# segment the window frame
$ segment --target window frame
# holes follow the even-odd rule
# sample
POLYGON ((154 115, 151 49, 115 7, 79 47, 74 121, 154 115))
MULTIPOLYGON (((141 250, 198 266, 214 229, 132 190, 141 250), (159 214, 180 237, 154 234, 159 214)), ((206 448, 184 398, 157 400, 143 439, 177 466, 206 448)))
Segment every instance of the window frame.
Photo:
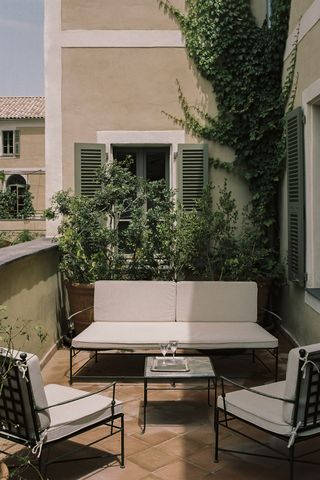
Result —
POLYGON ((1 156, 4 157, 19 157, 20 155, 20 130, 16 128, 3 128, 1 131, 1 156), (5 142, 5 135, 7 134, 11 134, 12 138, 12 142, 11 142, 7 140, 5 142), (11 151, 4 151, 8 149, 8 145, 10 150, 12 149, 12 153, 11 151))
POLYGON ((305 303, 320 314, 320 300, 311 292, 320 288, 320 223, 319 210, 318 206, 320 201, 319 181, 320 177, 320 138, 319 134, 320 124, 320 78, 302 92, 302 105, 305 115, 305 181, 306 203, 306 267, 307 277, 305 295, 305 303))

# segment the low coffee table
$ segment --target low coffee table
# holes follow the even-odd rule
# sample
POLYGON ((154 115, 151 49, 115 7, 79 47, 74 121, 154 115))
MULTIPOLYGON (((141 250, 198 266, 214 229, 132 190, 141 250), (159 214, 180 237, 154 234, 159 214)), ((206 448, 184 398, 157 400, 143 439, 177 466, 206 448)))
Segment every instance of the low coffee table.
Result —
POLYGON ((176 371, 171 363, 166 367, 161 367, 161 358, 160 361, 160 369, 156 369, 157 365, 155 362, 155 357, 148 356, 145 361, 144 382, 144 399, 143 422, 143 427, 142 432, 146 430, 148 395, 148 391, 153 390, 207 390, 208 394, 208 405, 211 406, 210 399, 210 394, 211 390, 214 390, 216 396, 216 376, 210 357, 206 356, 193 356, 177 357, 178 365, 176 371), (176 381, 183 382, 187 380, 206 380, 207 384, 203 387, 199 386, 193 387, 176 388, 175 385, 176 381), (148 382, 171 383, 174 387, 149 387, 148 382), (186 364, 187 369, 184 368, 186 364))

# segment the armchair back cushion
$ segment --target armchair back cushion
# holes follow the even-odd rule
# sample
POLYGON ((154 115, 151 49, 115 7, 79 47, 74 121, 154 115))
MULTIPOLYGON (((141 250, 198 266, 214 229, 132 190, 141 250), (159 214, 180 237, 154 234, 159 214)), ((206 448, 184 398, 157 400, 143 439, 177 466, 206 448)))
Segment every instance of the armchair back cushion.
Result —
MULTIPOLYGON (((34 412, 34 407, 41 409, 48 407, 48 405, 41 374, 39 358, 36 355, 28 353, 26 359, 26 364, 28 371, 32 396, 32 403, 30 404, 27 385, 24 375, 24 364, 18 370, 18 378, 14 374, 15 363, 20 361, 20 351, 1 349, 1 363, 5 357, 11 357, 12 361, 9 367, 9 374, 11 379, 8 385, 10 392, 9 394, 15 403, 15 412, 24 412, 25 418, 26 430, 24 433, 23 421, 21 416, 21 425, 17 422, 17 434, 29 436, 35 438, 37 434, 34 428, 34 424, 32 416, 34 412), (19 388, 15 389, 17 378, 19 383, 19 388)), ((50 423, 50 417, 47 409, 43 411, 35 414, 37 429, 40 432, 49 427, 50 423)), ((2 404, 0 401, 0 408, 2 404)))
POLYGON ((257 322, 257 284, 253 282, 195 281, 183 281, 177 283, 177 322, 257 322))
MULTIPOLYGON (((296 397, 299 363, 300 356, 299 352, 302 348, 308 353, 316 352, 320 352, 320 343, 299 347, 290 350, 288 357, 286 376, 286 380, 284 394, 284 398, 287 399, 294 400, 296 397)), ((284 402, 283 411, 283 418, 287 423, 292 424, 294 419, 293 417, 294 413, 294 404, 284 402)), ((305 403, 307 395, 306 388, 306 382, 302 382, 300 392, 300 406, 298 416, 298 422, 300 416, 303 416, 303 404, 305 403)))
POLYGON ((175 322, 176 300, 176 283, 167 281, 98 281, 95 283, 94 304, 94 321, 107 322, 175 322))

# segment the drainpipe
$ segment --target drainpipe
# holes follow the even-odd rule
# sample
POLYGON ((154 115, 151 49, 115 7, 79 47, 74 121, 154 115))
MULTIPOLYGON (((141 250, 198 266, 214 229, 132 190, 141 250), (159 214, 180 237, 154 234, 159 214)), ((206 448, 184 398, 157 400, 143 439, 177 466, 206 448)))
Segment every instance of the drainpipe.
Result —
POLYGON ((268 28, 271 28, 271 23, 272 7, 272 0, 266 0, 266 7, 267 13, 266 11, 267 17, 267 24, 268 28))

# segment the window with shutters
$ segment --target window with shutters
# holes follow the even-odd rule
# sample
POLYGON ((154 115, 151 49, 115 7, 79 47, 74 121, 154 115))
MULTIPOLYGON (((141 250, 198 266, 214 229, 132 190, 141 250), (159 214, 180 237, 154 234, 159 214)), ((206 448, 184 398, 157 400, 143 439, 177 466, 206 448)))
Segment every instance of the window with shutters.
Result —
POLYGON ((205 144, 201 145, 193 144, 182 144, 178 146, 178 193, 179 199, 185 210, 191 210, 196 206, 196 202, 201 196, 204 188, 208 182, 208 146, 205 144))
POLYGON ((10 212, 13 216, 13 217, 17 218, 18 214, 23 210, 25 203, 25 196, 27 188, 26 180, 21 175, 15 174, 10 176, 9 176, 6 182, 6 187, 13 195, 14 202, 12 205, 12 211, 10 212))
MULTIPOLYGON (((177 185, 177 192, 180 202, 187 211, 195 207, 197 201, 201 196, 204 188, 208 182, 208 146, 204 144, 178 144, 176 162, 173 158, 173 148, 168 145, 161 146, 113 145, 109 145, 112 158, 121 162, 130 155, 133 162, 131 167, 134 174, 151 181, 165 179, 168 186, 177 185), (176 173, 177 178, 170 178, 170 171, 176 173)), ((106 160, 106 144, 84 144, 76 143, 75 148, 75 191, 84 195, 92 196, 97 188, 96 171, 106 160)), ((130 221, 123 219, 124 223, 130 221)))
POLYGON ((19 130, 2 130, 1 134, 2 146, 2 156, 19 156, 20 152, 20 134, 19 130))
POLYGON ((106 161, 106 154, 105 145, 101 144, 89 144, 75 143, 75 193, 91 197, 99 186, 96 176, 97 171, 106 161))
POLYGON ((304 129, 303 120, 304 118, 302 109, 299 107, 288 114, 286 118, 287 163, 287 176, 288 206, 288 279, 302 286, 305 286, 305 197, 304 154, 304 129))
MULTIPOLYGON (((129 156, 132 161, 130 168, 133 174, 150 181, 165 180, 169 187, 169 147, 156 147, 114 146, 113 149, 113 158, 120 163, 125 161, 129 156)), ((130 221, 130 214, 121 218, 119 225, 119 229, 126 229, 130 221)))
POLYGON ((320 175, 320 79, 310 85, 304 90, 302 95, 303 101, 303 109, 305 116, 305 123, 304 127, 305 139, 305 203, 306 237, 306 269, 307 275, 305 300, 307 304, 320 313, 320 217, 319 213, 320 195, 319 183, 320 175))

